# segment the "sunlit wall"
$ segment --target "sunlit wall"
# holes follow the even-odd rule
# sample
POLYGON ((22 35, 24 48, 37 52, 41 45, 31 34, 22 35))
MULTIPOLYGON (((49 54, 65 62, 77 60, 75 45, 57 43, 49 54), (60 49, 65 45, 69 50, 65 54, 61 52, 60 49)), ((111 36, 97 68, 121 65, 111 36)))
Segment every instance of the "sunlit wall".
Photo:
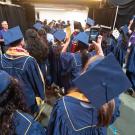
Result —
POLYGON ((36 18, 39 19, 37 18, 39 14, 39 18, 41 21, 45 21, 43 20, 46 19, 49 21, 54 20, 52 19, 57 20, 63 20, 65 21, 70 20, 71 22, 74 21, 79 21, 83 24, 81 25, 85 25, 85 20, 87 19, 88 13, 88 8, 86 7, 80 7, 76 8, 78 7, 73 8, 75 7, 70 8, 72 7, 69 8, 68 6, 64 7, 56 7, 54 4, 54 7, 50 8, 44 7, 46 8, 42 7, 43 8, 38 7, 34 8, 36 9, 36 18))

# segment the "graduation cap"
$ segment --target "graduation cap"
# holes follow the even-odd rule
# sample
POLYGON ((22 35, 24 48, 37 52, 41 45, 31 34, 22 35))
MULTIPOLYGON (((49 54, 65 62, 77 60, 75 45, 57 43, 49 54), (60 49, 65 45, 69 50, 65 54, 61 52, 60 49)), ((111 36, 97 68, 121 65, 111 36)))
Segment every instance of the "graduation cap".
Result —
POLYGON ((6 90, 9 85, 11 81, 10 76, 7 72, 0 70, 0 94, 1 94, 6 90))
POLYGON ((91 18, 87 18, 86 23, 87 24, 91 26, 94 26, 95 25, 95 21, 92 19, 91 18))
POLYGON ((19 26, 17 26, 15 27, 10 29, 6 32, 3 33, 4 44, 7 45, 9 45, 14 42, 18 40, 23 39, 23 35, 19 26))
POLYGON ((44 25, 38 22, 34 24, 33 27, 37 30, 41 30, 44 26, 44 25))
POLYGON ((116 97, 120 94, 125 91, 132 86, 130 82, 124 72, 122 71, 121 66, 120 66, 115 58, 115 56, 111 53, 106 57, 90 64, 90 65, 87 71, 79 77, 74 80, 73 81, 74 85, 81 91, 85 94, 92 104, 94 106, 97 108, 99 108, 104 104, 116 97))
POLYGON ((66 35, 66 33, 62 30, 57 30, 53 35, 55 36, 53 37, 59 41, 63 41, 65 39, 66 35))
POLYGON ((81 32, 73 39, 76 41, 81 41, 79 42, 84 43, 82 44, 88 47, 89 45, 89 37, 85 32, 81 32))
POLYGON ((128 31, 128 27, 129 26, 125 25, 120 28, 120 33, 121 31, 126 35, 127 35, 129 30, 128 31))

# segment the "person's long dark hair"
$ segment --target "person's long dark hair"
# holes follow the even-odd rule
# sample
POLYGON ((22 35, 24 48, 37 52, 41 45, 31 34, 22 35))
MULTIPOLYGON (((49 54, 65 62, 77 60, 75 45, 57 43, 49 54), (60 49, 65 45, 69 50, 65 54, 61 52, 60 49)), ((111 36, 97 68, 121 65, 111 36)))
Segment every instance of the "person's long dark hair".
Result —
POLYGON ((40 64, 45 61, 48 56, 48 47, 46 42, 40 38, 40 37, 36 31, 32 29, 30 29, 26 31, 26 49, 29 53, 30 55, 36 59, 39 64, 40 64))
POLYGON ((43 28, 39 30, 38 33, 39 36, 42 41, 47 45, 48 43, 47 38, 47 34, 44 28, 43 28))
POLYGON ((89 55, 88 48, 85 44, 84 46, 82 42, 78 42, 77 46, 76 44, 75 52, 80 51, 81 57, 82 67, 83 69, 86 64, 89 58, 89 55))
POLYGON ((83 32, 83 29, 81 23, 77 21, 74 21, 74 28, 75 30, 79 30, 79 31, 83 32))
POLYGON ((25 102, 24 96, 17 80, 13 78, 11 78, 11 82, 7 89, 4 93, 0 94, 0 135, 4 135, 15 134, 15 128, 14 126, 12 117, 15 111, 18 110, 28 113, 29 113, 29 111, 25 102))

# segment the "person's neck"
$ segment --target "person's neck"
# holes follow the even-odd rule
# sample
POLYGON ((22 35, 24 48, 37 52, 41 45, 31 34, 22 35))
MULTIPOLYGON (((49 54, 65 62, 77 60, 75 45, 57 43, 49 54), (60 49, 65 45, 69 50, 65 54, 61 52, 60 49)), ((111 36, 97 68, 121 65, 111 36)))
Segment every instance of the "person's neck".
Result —
POLYGON ((78 91, 72 91, 70 92, 66 95, 80 100, 84 102, 90 102, 84 94, 78 91))
POLYGON ((3 29, 4 31, 8 31, 8 29, 4 28, 3 29))

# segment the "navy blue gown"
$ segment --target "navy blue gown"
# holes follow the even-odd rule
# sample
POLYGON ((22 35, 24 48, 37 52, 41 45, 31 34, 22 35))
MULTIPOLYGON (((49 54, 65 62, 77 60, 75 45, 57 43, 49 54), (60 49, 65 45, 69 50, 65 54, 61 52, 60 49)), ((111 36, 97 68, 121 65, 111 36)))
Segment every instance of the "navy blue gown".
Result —
MULTIPOLYGON (((79 52, 73 53, 65 52, 67 53, 63 53, 60 55, 61 69, 61 83, 63 88, 64 86, 65 91, 66 91, 72 87, 73 87, 72 80, 79 76, 81 72, 82 68, 82 62, 81 53, 79 52)), ((95 55, 95 52, 93 51, 89 53, 88 56, 89 57, 91 57, 95 55)))
POLYGON ((110 52, 114 53, 114 51, 117 46, 117 40, 116 40, 112 37, 108 37, 107 40, 106 42, 105 40, 106 44, 105 46, 103 43, 102 47, 104 55, 106 56, 110 53, 112 53, 110 52))
POLYGON ((127 43, 124 43, 122 38, 120 35, 120 38, 118 40, 117 46, 114 51, 114 54, 116 58, 121 66, 122 68, 124 61, 125 63, 125 58, 127 51, 128 46, 127 43))
POLYGON ((133 89, 135 90, 135 44, 132 44, 130 50, 131 50, 129 55, 128 58, 126 68, 127 69, 126 73, 128 77, 132 84, 133 89))
POLYGON ((26 102, 29 108, 30 107, 34 112, 33 108, 34 109, 36 105, 35 97, 37 96, 41 98, 43 100, 45 98, 44 91, 44 85, 40 75, 38 66, 36 61, 33 57, 29 56, 24 56, 11 58, 11 56, 3 54, 3 55, 0 56, 0 69, 5 71, 11 75, 19 80, 22 87, 23 92, 26 99, 26 102))
POLYGON ((34 120, 34 118, 30 115, 28 114, 17 110, 13 115, 13 124, 15 128, 15 134, 18 135, 27 135, 25 134, 30 135, 46 135, 46 129, 44 129, 41 125, 41 124, 34 120))
MULTIPOLYGON (((49 123, 47 130, 47 135, 107 135, 107 128, 105 127, 99 127, 95 126, 98 124, 98 113, 97 109, 92 106, 91 104, 87 104, 79 100, 72 97, 66 96, 58 100, 54 106, 53 111, 52 111, 49 123)), ((109 124, 112 124, 120 114, 119 109, 120 104, 120 100, 117 98, 116 97, 115 102, 116 104, 112 119, 111 123, 109 124)))
POLYGON ((39 62, 39 66, 41 70, 45 81, 47 85, 51 85, 52 81, 50 70, 50 65, 48 60, 47 58, 44 62, 40 63, 39 62))
POLYGON ((62 82, 61 83, 65 90, 66 91, 73 86, 72 84, 72 80, 79 76, 82 68, 81 56, 79 52, 75 53, 70 53, 66 52, 68 53, 62 53, 60 57, 61 65, 61 78, 62 82))
POLYGON ((49 56, 50 70, 52 81, 52 82, 61 87, 62 87, 61 80, 61 74, 60 76, 61 72, 61 66, 60 55, 61 54, 57 53, 58 46, 60 50, 61 46, 53 45, 51 46, 50 47, 49 56))
MULTIPOLYGON (((52 81, 57 85, 62 88, 63 86, 65 90, 66 91, 73 86, 72 84, 72 80, 79 76, 82 69, 82 63, 81 56, 80 52, 72 53, 68 52, 62 53, 57 53, 58 47, 59 49, 62 47, 54 45, 50 48, 50 50, 49 59, 51 71, 52 81)), ((90 58, 92 56, 95 55, 95 52, 90 52, 89 55, 90 58)))
MULTIPOLYGON (((0 42, 0 47, 3 54, 5 50, 4 46, 5 48, 4 43, 5 42, 0 42)), ((0 29, 0 39, 3 39, 3 33, 7 32, 6 31, 5 32, 3 28, 1 31, 0 29)))

